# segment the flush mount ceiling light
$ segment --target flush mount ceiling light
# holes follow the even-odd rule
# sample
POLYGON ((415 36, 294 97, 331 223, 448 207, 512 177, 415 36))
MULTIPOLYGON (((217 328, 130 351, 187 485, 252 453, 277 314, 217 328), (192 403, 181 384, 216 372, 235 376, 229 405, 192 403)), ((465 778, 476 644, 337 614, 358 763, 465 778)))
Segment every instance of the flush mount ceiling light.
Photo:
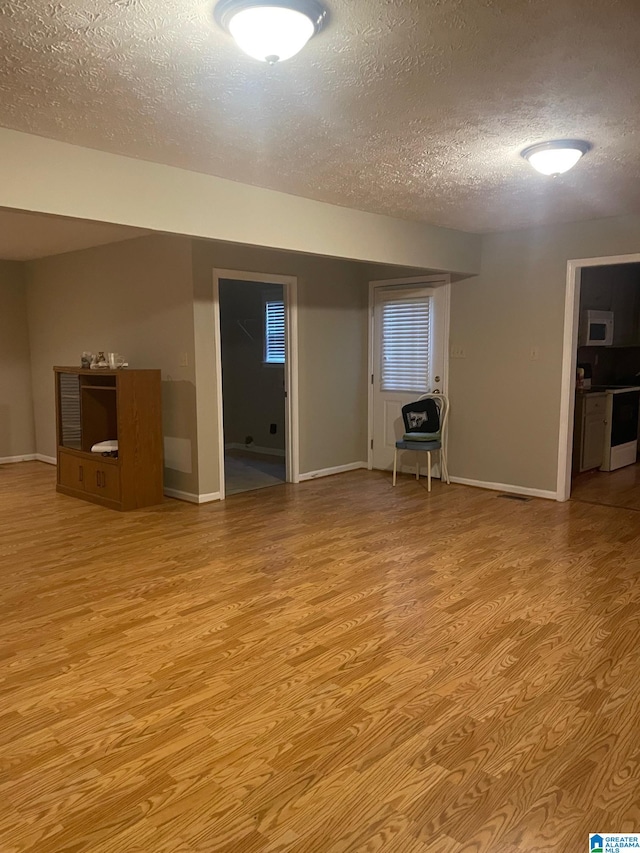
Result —
POLYGON ((235 0, 220 0, 216 6, 214 15, 217 23, 232 35, 239 47, 252 58, 272 64, 291 58, 301 50, 313 35, 321 29, 326 18, 327 12, 317 0, 235 0))
POLYGON ((570 170, 592 146, 588 142, 581 140, 570 139, 566 140, 558 140, 541 143, 527 147, 521 152, 521 156, 527 160, 539 173, 550 176, 557 176, 570 170))

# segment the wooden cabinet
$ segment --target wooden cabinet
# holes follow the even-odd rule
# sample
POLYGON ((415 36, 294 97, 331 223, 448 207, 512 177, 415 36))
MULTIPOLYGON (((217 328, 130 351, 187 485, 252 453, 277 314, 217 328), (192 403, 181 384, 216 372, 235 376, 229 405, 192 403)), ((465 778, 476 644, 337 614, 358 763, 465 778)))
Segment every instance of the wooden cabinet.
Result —
POLYGON ((92 495, 104 498, 105 500, 120 501, 120 474, 118 464, 114 464, 109 460, 104 459, 96 462, 89 461, 84 480, 85 484, 85 490, 92 495))
MULTIPOLYGON (((59 449, 58 456, 58 485, 63 487, 58 490, 67 493, 73 491, 76 496, 91 500, 94 498, 103 499, 98 501, 108 505, 119 504, 121 496, 120 481, 120 472, 118 460, 98 458, 87 458, 87 455, 78 451, 59 449)), ((121 506, 113 506, 119 510, 121 506)))
POLYGON ((161 421, 161 387, 160 370, 116 370, 94 371, 75 368, 55 367, 58 450, 57 491, 116 509, 127 510, 161 503, 163 499, 163 445, 161 421), (106 440, 118 440, 118 458, 90 452, 93 445, 106 440))
POLYGON ((611 309, 614 313, 614 327, 613 346, 633 346, 638 344, 638 286, 636 281, 615 281, 612 287, 611 309))
POLYGON ((606 432, 606 395, 602 393, 581 394, 577 395, 574 427, 573 474, 597 468, 602 465, 606 432))
POLYGON ((84 491, 85 475, 85 471, 88 465, 88 461, 72 453, 60 450, 58 453, 58 483, 69 489, 84 491))

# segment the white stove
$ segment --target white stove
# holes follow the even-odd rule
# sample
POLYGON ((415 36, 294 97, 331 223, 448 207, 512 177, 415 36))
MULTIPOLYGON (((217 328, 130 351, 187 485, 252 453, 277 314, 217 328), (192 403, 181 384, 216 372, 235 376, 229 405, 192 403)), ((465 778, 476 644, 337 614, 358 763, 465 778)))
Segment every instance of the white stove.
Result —
POLYGON ((605 418, 606 428, 603 458, 601 470, 606 471, 612 471, 628 465, 635 464, 637 459, 640 403, 640 386, 627 386, 613 387, 609 386, 603 389, 606 395, 606 411, 605 418))

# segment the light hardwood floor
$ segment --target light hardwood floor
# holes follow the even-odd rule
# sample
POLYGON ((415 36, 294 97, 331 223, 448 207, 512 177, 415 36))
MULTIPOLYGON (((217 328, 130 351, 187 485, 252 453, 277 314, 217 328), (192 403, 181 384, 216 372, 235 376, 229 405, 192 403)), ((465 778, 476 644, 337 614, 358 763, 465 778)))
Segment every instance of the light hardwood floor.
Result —
POLYGON ((356 853, 582 853, 589 831, 640 831, 640 513, 574 502, 508 501, 481 490, 435 483, 431 494, 408 476, 393 490, 388 476, 364 471, 244 495, 201 508, 169 500, 160 508, 122 514, 54 494, 54 470, 38 462, 0 467, 2 617, 0 623, 0 844, 1 853, 356 853))
POLYGON ((640 463, 611 472, 592 471, 579 475, 572 480, 571 499, 606 505, 623 507, 640 511, 640 463))

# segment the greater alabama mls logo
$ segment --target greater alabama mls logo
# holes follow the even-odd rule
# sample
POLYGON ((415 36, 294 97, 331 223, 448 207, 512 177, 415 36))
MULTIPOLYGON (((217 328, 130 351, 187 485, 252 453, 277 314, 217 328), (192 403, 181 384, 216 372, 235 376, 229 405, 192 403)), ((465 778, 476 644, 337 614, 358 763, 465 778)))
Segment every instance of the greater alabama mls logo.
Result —
POLYGON ((589 853, 627 853, 627 851, 637 850, 640 851, 640 835, 636 834, 631 835, 622 833, 614 834, 605 834, 593 833, 589 835, 589 853))

